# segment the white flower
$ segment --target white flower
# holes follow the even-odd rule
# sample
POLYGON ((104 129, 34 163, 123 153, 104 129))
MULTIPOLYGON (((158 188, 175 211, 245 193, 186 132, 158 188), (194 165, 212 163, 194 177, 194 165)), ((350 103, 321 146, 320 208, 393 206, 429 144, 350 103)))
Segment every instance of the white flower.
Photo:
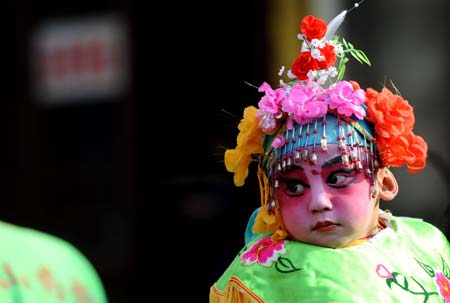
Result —
POLYGON ((314 80, 317 76, 318 75, 317 71, 313 70, 309 70, 307 74, 307 75, 309 79, 314 80))
POLYGON ((319 61, 324 61, 325 59, 326 58, 322 55, 320 50, 318 49, 313 49, 311 52, 311 57, 319 61))
POLYGON ((320 40, 316 38, 314 38, 313 40, 312 38, 311 45, 315 48, 320 48, 324 47, 325 43, 323 40, 320 40))
POLYGON ((327 69, 327 74, 331 77, 336 77, 338 74, 338 72, 335 66, 333 66, 327 69))
POLYGON ((338 45, 334 45, 334 51, 337 56, 342 56, 344 51, 342 45, 343 44, 336 44, 338 45))
POLYGON ((293 79, 298 78, 293 74, 291 69, 289 69, 287 73, 287 77, 291 79, 293 79))

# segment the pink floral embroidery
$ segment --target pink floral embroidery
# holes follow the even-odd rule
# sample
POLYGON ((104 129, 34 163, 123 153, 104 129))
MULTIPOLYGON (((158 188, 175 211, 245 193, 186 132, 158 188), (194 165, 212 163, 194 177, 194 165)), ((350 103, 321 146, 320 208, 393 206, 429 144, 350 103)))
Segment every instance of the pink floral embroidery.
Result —
POLYGON ((51 291, 55 288, 55 284, 53 279, 52 274, 49 270, 49 269, 45 267, 40 267, 37 274, 42 287, 47 291, 51 291))
POLYGON ((286 252, 285 246, 286 240, 273 242, 270 236, 265 238, 261 239, 255 243, 247 250, 242 254, 241 258, 241 262, 245 265, 249 265, 257 262, 262 265, 267 267, 277 260, 281 254, 285 254, 286 252))
POLYGON ((56 295, 57 295, 59 301, 60 301, 64 300, 65 296, 64 291, 62 285, 55 280, 53 275, 52 273, 47 267, 43 266, 38 269, 37 274, 40 283, 43 288, 47 291, 52 293, 56 291, 56 295))
POLYGON ((441 272, 436 272, 435 278, 435 282, 439 289, 440 295, 444 298, 445 302, 446 303, 450 303, 450 280, 446 278, 444 274, 441 272))
POLYGON ((81 283, 77 281, 74 281, 72 284, 72 291, 75 296, 77 301, 75 302, 92 303, 93 303, 93 301, 88 291, 85 286, 81 283))
POLYGON ((376 268, 376 272, 379 277, 382 278, 386 279, 390 278, 394 278, 392 274, 384 265, 380 264, 378 264, 376 268))

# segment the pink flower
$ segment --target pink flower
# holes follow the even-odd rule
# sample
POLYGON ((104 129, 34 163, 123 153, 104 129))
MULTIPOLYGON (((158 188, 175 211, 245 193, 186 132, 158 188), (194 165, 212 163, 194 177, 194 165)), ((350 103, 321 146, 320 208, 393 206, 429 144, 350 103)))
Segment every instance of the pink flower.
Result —
POLYGON ((279 148, 285 145, 286 144, 286 140, 284 136, 280 135, 279 135, 275 137, 272 142, 272 146, 275 148, 279 148))
POLYGON ((361 105, 365 102, 365 94, 364 90, 360 89, 354 89, 351 83, 347 81, 341 81, 330 87, 328 91, 329 95, 329 105, 331 109, 336 109, 338 113, 344 115, 348 117, 355 115, 358 119, 362 119, 365 117, 366 113, 364 109, 361 105))
POLYGON ((265 82, 259 87, 258 91, 260 92, 264 92, 265 94, 260 100, 258 104, 259 109, 261 109, 265 111, 270 113, 275 114, 279 113, 281 111, 281 107, 280 106, 281 102, 285 97, 285 91, 283 88, 279 88, 275 90, 273 90, 269 84, 265 82))
POLYGON ((245 265, 249 265, 257 262, 262 265, 267 267, 277 260, 281 254, 285 254, 286 250, 284 246, 287 242, 286 240, 274 242, 270 236, 269 237, 263 238, 259 240, 255 243, 247 250, 241 255, 241 262, 245 265))
POLYGON ((290 115, 297 123, 301 124, 305 124, 318 118, 325 116, 327 112, 327 104, 317 99, 316 96, 321 93, 319 89, 314 90, 309 86, 301 85, 296 83, 291 89, 287 97, 283 100, 282 105, 282 109, 290 115))
POLYGON ((446 278, 444 274, 441 272, 437 272, 435 273, 436 275, 435 282, 439 289, 440 294, 443 299, 444 297, 445 303, 450 303, 450 280, 446 278))
POLYGON ((273 90, 268 83, 264 82, 259 88, 259 92, 265 92, 265 94, 260 100, 258 104, 259 109, 256 117, 258 121, 260 128, 266 133, 271 133, 277 128, 279 124, 279 120, 282 116, 281 107, 281 102, 285 97, 286 93, 284 89, 280 88, 273 90))
POLYGON ((278 127, 279 121, 274 114, 266 111, 262 109, 259 109, 257 113, 256 118, 258 122, 259 127, 261 128, 263 132, 267 133, 271 133, 278 127))
POLYGON ((393 276, 391 272, 383 265, 382 264, 378 264, 376 267, 376 271, 377 275, 381 278, 387 279, 389 278, 393 278, 393 276))

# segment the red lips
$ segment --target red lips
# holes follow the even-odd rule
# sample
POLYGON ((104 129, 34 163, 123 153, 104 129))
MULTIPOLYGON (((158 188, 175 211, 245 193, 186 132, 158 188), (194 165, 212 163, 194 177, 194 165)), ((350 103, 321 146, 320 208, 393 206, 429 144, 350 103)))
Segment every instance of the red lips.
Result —
POLYGON ((317 231, 329 231, 333 230, 339 225, 331 221, 320 221, 316 223, 312 229, 312 230, 317 231))

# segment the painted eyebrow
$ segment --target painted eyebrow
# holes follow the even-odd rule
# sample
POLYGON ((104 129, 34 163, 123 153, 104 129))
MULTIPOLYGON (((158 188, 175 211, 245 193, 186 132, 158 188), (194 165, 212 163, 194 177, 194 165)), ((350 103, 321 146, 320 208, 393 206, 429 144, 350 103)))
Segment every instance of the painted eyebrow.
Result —
POLYGON ((342 156, 336 156, 336 157, 331 159, 326 162, 320 167, 325 168, 327 167, 330 166, 340 163, 341 163, 342 159, 342 156))
MULTIPOLYGON (((342 156, 337 156, 329 160, 323 164, 322 163, 321 168, 326 168, 326 167, 335 165, 341 163, 342 159, 342 156)), ((291 168, 293 169, 304 170, 302 166, 298 165, 295 165, 291 168)))
POLYGON ((293 165, 291 169, 293 170, 297 169, 298 170, 304 171, 304 168, 302 166, 298 165, 293 165))

